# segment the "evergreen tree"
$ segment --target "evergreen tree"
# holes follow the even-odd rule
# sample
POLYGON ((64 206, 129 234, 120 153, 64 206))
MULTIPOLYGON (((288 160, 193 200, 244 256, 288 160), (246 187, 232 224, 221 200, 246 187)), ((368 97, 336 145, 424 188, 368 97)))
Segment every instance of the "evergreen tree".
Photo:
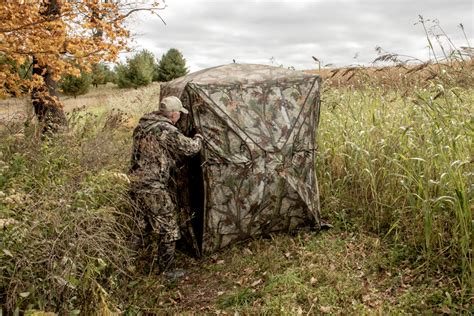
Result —
POLYGON ((63 77, 59 83, 60 88, 65 95, 74 96, 75 99, 78 95, 82 95, 88 92, 91 84, 91 75, 82 71, 81 72, 80 76, 77 77, 73 75, 67 75, 63 77))
POLYGON ((156 77, 157 81, 169 81, 176 78, 180 77, 188 73, 188 70, 186 66, 186 61, 181 52, 174 48, 172 48, 167 51, 167 53, 163 55, 158 65, 158 69, 156 77))
POLYGON ((146 86, 152 82, 155 65, 155 60, 154 55, 150 52, 146 50, 143 50, 137 54, 133 57, 128 59, 126 64, 120 64, 116 67, 117 83, 120 88, 129 88, 131 87, 136 88, 142 86, 146 86))
POLYGON ((95 86, 97 89, 98 85, 101 85, 105 84, 110 81, 110 74, 109 76, 110 70, 107 65, 106 65, 102 63, 92 64, 91 80, 91 84, 95 86))

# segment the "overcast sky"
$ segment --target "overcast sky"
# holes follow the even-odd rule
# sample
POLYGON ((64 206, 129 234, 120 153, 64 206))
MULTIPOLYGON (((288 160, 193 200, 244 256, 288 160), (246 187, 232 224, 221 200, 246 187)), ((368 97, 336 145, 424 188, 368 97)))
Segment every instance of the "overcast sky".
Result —
POLYGON ((159 12, 168 25, 164 25, 157 17, 142 13, 136 16, 132 25, 132 31, 136 34, 133 46, 137 49, 144 48, 153 52, 158 58, 170 48, 177 48, 182 52, 191 71, 195 71, 205 68, 233 62, 273 64, 300 69, 318 68, 311 56, 315 56, 325 64, 344 66, 352 64, 367 64, 377 57, 374 47, 379 46, 386 51, 408 55, 424 59, 429 58, 427 44, 422 25, 416 24, 419 13, 426 19, 437 19, 456 46, 468 46, 459 25, 463 24, 470 43, 474 47, 474 17, 473 0, 291 0, 166 0, 167 8, 159 12))

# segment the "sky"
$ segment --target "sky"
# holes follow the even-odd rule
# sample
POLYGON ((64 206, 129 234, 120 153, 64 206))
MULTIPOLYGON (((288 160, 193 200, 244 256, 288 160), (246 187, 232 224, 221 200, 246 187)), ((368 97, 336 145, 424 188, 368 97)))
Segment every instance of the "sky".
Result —
MULTIPOLYGON (((438 22, 456 47, 474 45, 474 1, 469 0, 282 0, 166 0, 166 9, 158 11, 166 25, 157 17, 142 11, 135 16, 130 25, 134 38, 132 45, 135 50, 146 49, 154 53, 159 59, 169 48, 176 48, 181 51, 191 72, 235 61, 239 63, 256 63, 296 68, 300 70, 317 68, 318 64, 313 60, 312 55, 321 61, 321 66, 334 67, 358 64, 368 65, 378 56, 375 47, 379 46, 386 52, 402 54, 425 60, 430 58, 427 41, 422 25, 418 23, 420 14, 425 18, 427 29, 438 22), (461 22, 464 27, 467 40, 459 26, 461 22)), ((446 48, 450 45, 444 36, 438 38, 446 48)))

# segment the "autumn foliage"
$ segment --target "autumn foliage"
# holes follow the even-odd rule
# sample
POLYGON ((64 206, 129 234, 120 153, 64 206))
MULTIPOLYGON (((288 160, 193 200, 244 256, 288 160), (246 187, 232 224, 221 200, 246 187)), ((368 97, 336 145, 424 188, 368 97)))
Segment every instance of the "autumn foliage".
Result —
POLYGON ((0 98, 32 93, 32 100, 38 118, 47 117, 48 113, 56 117, 61 105, 56 97, 56 82, 62 77, 68 75, 80 76, 80 69, 88 71, 91 65, 103 61, 115 61, 120 51, 127 49, 127 39, 130 35, 125 19, 137 11, 148 11, 156 14, 156 10, 163 9, 159 1, 145 1, 135 2, 129 1, 91 0, 78 1, 48 0, 36 1, 30 0, 0 1, 0 57, 3 61, 0 65, 0 98), (22 75, 18 70, 19 67, 27 68, 32 74, 31 76, 22 75))

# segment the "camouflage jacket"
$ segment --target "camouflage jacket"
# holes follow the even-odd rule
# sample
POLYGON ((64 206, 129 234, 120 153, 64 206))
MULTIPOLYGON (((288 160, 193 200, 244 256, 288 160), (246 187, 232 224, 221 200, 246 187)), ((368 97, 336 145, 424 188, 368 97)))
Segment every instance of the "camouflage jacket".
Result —
POLYGON ((202 142, 200 138, 189 138, 183 135, 172 123, 168 118, 160 115, 156 112, 143 115, 133 133, 133 146, 130 173, 133 187, 142 189, 153 188, 167 189, 171 176, 176 166, 177 161, 184 156, 191 156, 196 154, 202 149, 202 142))

